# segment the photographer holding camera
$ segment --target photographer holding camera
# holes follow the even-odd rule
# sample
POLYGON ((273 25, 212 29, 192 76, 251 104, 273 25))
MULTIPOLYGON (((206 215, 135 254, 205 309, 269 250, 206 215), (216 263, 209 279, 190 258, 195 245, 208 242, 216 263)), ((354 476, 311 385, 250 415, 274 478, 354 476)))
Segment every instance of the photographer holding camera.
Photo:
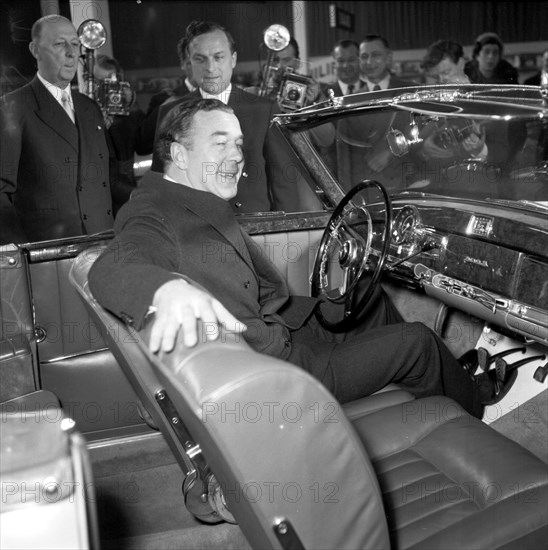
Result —
MULTIPOLYGON (((263 87, 266 91, 266 97, 277 102, 281 112, 292 111, 311 104, 319 99, 321 89, 319 83, 310 77, 298 73, 302 64, 298 44, 294 37, 290 37, 288 45, 282 50, 273 52, 271 63, 274 70, 270 71, 270 77, 268 82, 264 82, 258 85, 246 88, 247 92, 260 95, 263 87)), ((268 67, 263 68, 263 76, 268 67)))
POLYGON ((136 94, 123 79, 122 69, 116 59, 101 54, 96 57, 93 69, 93 73, 96 85, 95 96, 102 110, 110 144, 116 158, 116 165, 111 167, 111 177, 116 179, 116 185, 112 185, 112 194, 114 213, 128 200, 131 193, 137 185, 133 166, 136 138, 138 129, 145 115, 136 102, 136 94))

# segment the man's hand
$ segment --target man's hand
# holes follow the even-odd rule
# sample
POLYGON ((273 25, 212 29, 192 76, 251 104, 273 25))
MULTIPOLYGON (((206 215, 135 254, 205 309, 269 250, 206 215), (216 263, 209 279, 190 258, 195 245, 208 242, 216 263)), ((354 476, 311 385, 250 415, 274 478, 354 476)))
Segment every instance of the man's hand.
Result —
POLYGON ((240 333, 246 330, 246 326, 235 318, 220 302, 204 291, 181 279, 175 279, 164 284, 155 292, 152 305, 155 310, 155 319, 152 327, 149 348, 154 353, 159 351, 170 352, 174 348, 178 332, 181 327, 184 345, 191 348, 198 342, 197 322, 200 318, 206 327, 205 334, 208 340, 216 340, 219 334, 218 324, 223 325, 227 331, 240 333), (215 327, 215 330, 206 330, 211 327, 215 327))
POLYGON ((386 168, 390 162, 393 156, 389 149, 385 149, 374 153, 367 159, 367 163, 370 169, 375 172, 380 172, 386 168))

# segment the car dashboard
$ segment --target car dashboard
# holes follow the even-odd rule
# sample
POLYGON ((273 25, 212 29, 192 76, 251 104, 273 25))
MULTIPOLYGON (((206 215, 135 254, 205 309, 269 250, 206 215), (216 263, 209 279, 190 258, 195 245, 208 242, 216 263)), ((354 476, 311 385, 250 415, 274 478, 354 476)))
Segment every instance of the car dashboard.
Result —
POLYGON ((468 313, 529 340, 548 345, 548 252, 546 248, 548 225, 546 211, 535 212, 506 204, 448 201, 444 199, 430 199, 394 200, 393 207, 392 240, 387 265, 387 274, 401 283, 423 288, 425 293, 452 307, 468 313))

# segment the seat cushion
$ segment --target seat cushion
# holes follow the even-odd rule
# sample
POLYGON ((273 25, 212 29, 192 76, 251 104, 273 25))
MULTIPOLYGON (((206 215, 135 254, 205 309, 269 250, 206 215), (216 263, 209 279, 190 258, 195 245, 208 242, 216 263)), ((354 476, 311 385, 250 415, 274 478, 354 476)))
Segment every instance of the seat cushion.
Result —
POLYGON ((342 407, 345 414, 348 419, 353 420, 357 419, 361 416, 375 412, 381 409, 389 407, 414 400, 415 398, 410 392, 400 389, 394 383, 389 385, 372 395, 346 403, 342 407))
POLYGON ((379 480, 388 519, 392 548, 450 549, 459 548, 541 548, 548 537, 548 482, 546 465, 528 451, 468 414, 456 403, 446 397, 432 397, 407 402, 354 418, 353 424, 370 456, 379 480))

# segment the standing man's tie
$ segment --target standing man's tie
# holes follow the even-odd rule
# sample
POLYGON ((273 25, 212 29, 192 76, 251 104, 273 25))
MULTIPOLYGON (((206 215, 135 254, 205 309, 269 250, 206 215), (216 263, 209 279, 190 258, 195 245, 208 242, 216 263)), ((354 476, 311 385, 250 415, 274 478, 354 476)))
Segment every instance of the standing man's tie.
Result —
POLYGON ((354 92, 354 84, 349 84, 348 87, 348 95, 353 94, 354 92))
POLYGON ((72 121, 74 124, 75 122, 75 117, 74 110, 72 104, 71 99, 69 95, 66 91, 63 91, 61 101, 62 99, 62 105, 65 110, 72 121))
POLYGON ((373 87, 373 91, 377 91, 381 90, 380 86, 377 84, 373 87))

